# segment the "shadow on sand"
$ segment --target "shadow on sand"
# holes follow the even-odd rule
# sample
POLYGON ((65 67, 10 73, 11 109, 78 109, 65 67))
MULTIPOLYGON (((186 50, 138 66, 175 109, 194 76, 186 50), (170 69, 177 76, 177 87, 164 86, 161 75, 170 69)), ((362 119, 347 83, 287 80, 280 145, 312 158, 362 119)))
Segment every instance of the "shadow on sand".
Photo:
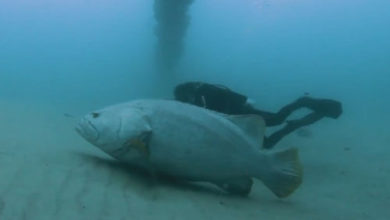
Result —
POLYGON ((149 191, 154 190, 161 187, 166 188, 173 190, 176 190, 222 196, 242 198, 242 197, 234 195, 229 194, 221 190, 217 187, 212 184, 200 182, 191 182, 182 180, 163 174, 153 175, 147 170, 121 162, 117 161, 118 160, 104 158, 89 154, 77 152, 74 153, 83 160, 91 164, 92 167, 101 167, 111 173, 110 178, 114 181, 118 183, 122 183, 132 188, 137 188, 137 191, 149 191))
POLYGON ((219 205, 229 207, 229 203, 233 202, 248 206, 257 206, 261 203, 263 208, 270 207, 275 205, 290 208, 295 207, 295 202, 292 202, 288 199, 279 199, 271 195, 263 196, 262 193, 266 191, 264 187, 261 187, 254 192, 252 191, 247 197, 228 193, 219 188, 213 184, 202 182, 192 182, 179 179, 164 174, 153 175, 147 170, 124 163, 113 159, 101 157, 90 154, 78 152, 74 152, 80 159, 86 162, 88 167, 92 167, 92 169, 96 169, 96 176, 100 176, 101 181, 107 181, 107 176, 112 187, 116 187, 123 191, 128 191, 149 200, 158 200, 162 197, 169 196, 176 193, 176 196, 188 198, 199 198, 201 202, 205 200, 200 198, 208 198, 212 197, 212 201, 219 203, 219 205))

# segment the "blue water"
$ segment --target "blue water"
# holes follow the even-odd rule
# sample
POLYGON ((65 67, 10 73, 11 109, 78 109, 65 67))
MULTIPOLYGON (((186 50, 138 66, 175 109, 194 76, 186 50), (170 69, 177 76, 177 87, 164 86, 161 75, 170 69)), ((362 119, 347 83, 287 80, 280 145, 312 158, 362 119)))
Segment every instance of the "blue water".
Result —
MULTIPOLYGON (((183 40, 183 52, 174 68, 164 72, 155 65, 155 50, 158 42, 154 30, 156 22, 153 12, 153 0, 0 0, 0 99, 2 103, 13 102, 44 103, 63 113, 80 114, 99 107, 138 98, 172 98, 172 91, 175 85, 183 81, 198 80, 225 85, 256 100, 256 106, 273 111, 307 92, 313 96, 341 100, 345 111, 339 120, 322 122, 316 126, 316 134, 321 133, 321 128, 331 130, 336 129, 337 140, 345 141, 343 135, 354 143, 366 143, 359 150, 370 152, 370 144, 377 146, 375 152, 384 155, 390 154, 387 148, 390 142, 388 131, 390 104, 388 98, 390 91, 390 1, 383 0, 195 0, 189 7, 190 22, 183 40)), ((365 164, 365 157, 363 152, 359 161, 353 162, 365 164)), ((13 112, 2 106, 3 117, 7 117, 5 112, 13 112)), ((388 172, 388 166, 382 162, 380 166, 388 172)), ((333 140, 331 135, 327 140, 333 140)))
POLYGON ((163 90, 171 87, 162 85, 190 79, 206 80, 228 85, 252 96, 261 96, 266 105, 279 102, 268 94, 279 90, 278 99, 290 99, 305 91, 321 96, 328 96, 367 99, 388 93, 387 87, 389 72, 388 52, 390 48, 388 26, 390 18, 388 1, 270 1, 213 1, 197 0, 190 8, 191 22, 185 42, 185 51, 178 68, 171 75, 157 76, 159 71, 152 67, 156 39, 153 30, 155 24, 152 1, 79 1, 12 1, 4 0, 0 3, 1 47, 1 80, 6 86, 1 86, 1 96, 6 97, 19 97, 61 99, 85 99, 93 97, 106 100, 134 98, 143 94, 156 96, 151 90, 161 86, 163 90))

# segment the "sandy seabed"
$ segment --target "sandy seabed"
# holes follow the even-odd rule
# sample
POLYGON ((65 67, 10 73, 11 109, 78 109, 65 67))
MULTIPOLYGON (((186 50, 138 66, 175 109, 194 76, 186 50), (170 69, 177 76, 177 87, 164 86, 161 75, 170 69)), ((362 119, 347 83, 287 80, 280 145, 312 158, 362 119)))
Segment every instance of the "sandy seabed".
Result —
POLYGON ((113 160, 85 141, 74 130, 74 120, 63 116, 65 109, 61 107, 39 102, 22 102, 1 100, 0 105, 0 220, 25 219, 29 220, 58 219, 71 220, 104 219, 120 220, 125 219, 197 219, 309 219, 333 219, 365 219, 385 220, 390 219, 390 136, 385 126, 385 120, 362 121, 352 117, 344 116, 337 121, 327 120, 310 127, 312 137, 301 137, 293 134, 281 142, 278 147, 296 146, 300 148, 300 154, 304 168, 304 182, 293 195, 286 199, 278 199, 257 180, 249 197, 244 198, 227 195, 213 187, 206 185, 176 183, 168 180, 160 181, 151 180, 138 171, 127 168, 113 160))

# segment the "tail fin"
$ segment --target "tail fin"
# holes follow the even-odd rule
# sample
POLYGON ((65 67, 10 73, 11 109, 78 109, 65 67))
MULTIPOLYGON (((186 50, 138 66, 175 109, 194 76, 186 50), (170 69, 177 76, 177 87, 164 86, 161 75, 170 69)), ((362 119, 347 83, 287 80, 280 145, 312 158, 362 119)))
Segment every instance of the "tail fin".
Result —
POLYGON ((299 187, 302 182, 303 176, 303 168, 299 160, 298 151, 296 148, 293 148, 278 152, 271 155, 271 171, 265 176, 261 178, 263 182, 277 197, 282 198, 288 197, 291 194, 299 187))

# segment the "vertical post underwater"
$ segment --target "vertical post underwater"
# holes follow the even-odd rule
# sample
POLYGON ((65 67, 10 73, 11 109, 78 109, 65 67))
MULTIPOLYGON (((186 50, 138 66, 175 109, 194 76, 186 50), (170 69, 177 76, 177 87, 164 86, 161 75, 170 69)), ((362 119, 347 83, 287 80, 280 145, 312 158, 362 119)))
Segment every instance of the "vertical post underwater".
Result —
POLYGON ((154 15, 156 22, 154 32, 157 38, 157 42, 155 56, 155 62, 158 73, 166 75, 169 73, 171 76, 179 62, 184 50, 184 40, 190 21, 190 17, 188 13, 190 6, 195 0, 154 0, 154 15))

